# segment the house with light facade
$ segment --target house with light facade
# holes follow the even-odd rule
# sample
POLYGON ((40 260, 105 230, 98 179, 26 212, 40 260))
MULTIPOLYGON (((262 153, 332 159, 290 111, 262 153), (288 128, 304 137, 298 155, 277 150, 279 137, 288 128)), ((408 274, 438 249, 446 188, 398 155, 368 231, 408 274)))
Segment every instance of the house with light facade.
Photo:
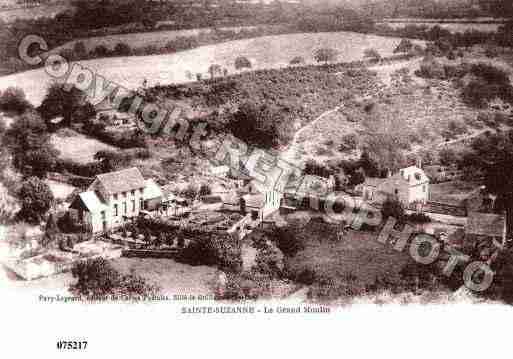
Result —
POLYGON ((145 180, 140 172, 136 167, 98 175, 86 191, 77 195, 70 206, 70 210, 74 212, 79 222, 89 225, 93 233, 104 232, 118 227, 131 218, 138 216, 143 210, 153 210, 157 209, 162 201, 163 196, 160 186, 151 179, 145 180))
POLYGON ((426 204, 430 198, 430 179, 421 168, 415 166, 411 166, 399 170, 397 173, 386 178, 367 178, 364 183, 358 185, 356 189, 362 196, 365 201, 377 203, 382 203, 388 199, 395 199, 402 203, 406 207, 416 204, 426 204))

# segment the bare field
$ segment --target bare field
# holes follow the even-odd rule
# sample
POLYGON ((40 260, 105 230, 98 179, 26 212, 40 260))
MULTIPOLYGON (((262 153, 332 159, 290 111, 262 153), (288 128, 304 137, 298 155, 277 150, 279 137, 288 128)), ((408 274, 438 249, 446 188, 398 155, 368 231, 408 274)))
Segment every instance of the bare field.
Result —
MULTIPOLYGON (((91 69, 107 79, 130 89, 134 89, 140 86, 146 78, 149 86, 179 83, 190 81, 186 72, 207 74, 209 66, 214 63, 228 69, 230 74, 236 72, 234 68, 234 60, 239 56, 245 56, 251 60, 254 69, 278 68, 288 66, 291 59, 297 56, 302 56, 307 63, 313 63, 313 53, 317 48, 327 47, 336 48, 339 52, 338 62, 356 61, 363 59, 363 51, 368 48, 376 48, 382 56, 390 56, 400 40, 399 38, 375 36, 348 32, 337 32, 335 33, 308 33, 268 36, 227 42, 219 44, 206 46, 173 54, 163 55, 121 57, 79 61, 82 65, 91 69)), ((37 69, 0 78, 0 89, 12 86, 21 86, 25 92, 29 101, 37 106, 41 103, 47 88, 55 79, 51 78, 43 69, 37 69)))

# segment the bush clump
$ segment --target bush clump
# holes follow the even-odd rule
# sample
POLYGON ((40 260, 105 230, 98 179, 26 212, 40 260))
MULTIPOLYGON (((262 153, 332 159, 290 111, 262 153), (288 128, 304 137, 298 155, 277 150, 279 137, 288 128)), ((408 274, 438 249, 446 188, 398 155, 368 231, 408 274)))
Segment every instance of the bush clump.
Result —
POLYGON ((159 288, 146 282, 143 278, 134 274, 123 275, 115 269, 108 261, 103 258, 96 258, 78 262, 72 267, 72 277, 78 279, 76 283, 70 287, 71 291, 79 295, 89 296, 120 295, 149 295, 158 293, 159 288))

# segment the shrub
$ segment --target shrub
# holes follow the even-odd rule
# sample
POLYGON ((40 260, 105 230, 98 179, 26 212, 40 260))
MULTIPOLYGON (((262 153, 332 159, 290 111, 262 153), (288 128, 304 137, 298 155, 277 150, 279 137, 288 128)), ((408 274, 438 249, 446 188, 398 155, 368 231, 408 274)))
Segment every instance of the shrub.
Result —
POLYGON ((467 127, 464 122, 453 120, 449 122, 448 127, 449 131, 450 131, 456 135, 459 135, 464 134, 468 131, 467 127))
POLYGON ((208 184, 202 184, 199 189, 199 195, 202 196, 210 195, 213 192, 208 184))
POLYGON ((245 68, 251 68, 252 66, 252 65, 249 59, 243 56, 240 56, 235 59, 234 65, 237 70, 245 68))
POLYGON ((21 202, 21 209, 18 215, 19 218, 28 222, 35 223, 40 222, 53 203, 54 199, 53 195, 48 185, 37 177, 31 177, 23 182, 17 194, 21 202))
POLYGON ((185 189, 180 192, 181 195, 187 199, 191 199, 191 200, 196 198, 198 194, 198 190, 196 186, 192 184, 189 184, 185 189))
POLYGON ((132 52, 131 47, 126 44, 121 42, 115 45, 113 52, 114 55, 123 56, 129 56, 132 52))
POLYGON ((364 50, 364 58, 368 59, 372 61, 380 61, 382 57, 377 50, 373 48, 369 48, 364 50))
POLYGON ((103 258, 97 258, 77 262, 72 268, 72 277, 78 279, 76 283, 70 287, 71 291, 79 295, 90 296, 121 295, 145 295, 156 294, 159 290, 156 286, 148 284, 143 278, 134 274, 125 275, 118 272, 108 261, 103 258))
POLYGON ((358 137, 356 134, 352 133, 353 134, 347 134, 342 137, 342 140, 339 149, 342 151, 351 151, 356 149, 358 145, 358 137))
POLYGON ((336 60, 338 55, 338 51, 332 48, 319 48, 321 49, 317 49, 314 53, 314 59, 318 62, 324 62, 326 65, 328 62, 332 62, 336 60))
POLYGON ((299 239, 295 237, 294 232, 286 228, 279 227, 274 230, 272 237, 275 242, 277 246, 285 256, 292 257, 296 255, 300 251, 304 250, 304 243, 299 239))
POLYGON ((287 123, 283 121, 282 115, 276 107, 265 104, 260 104, 253 102, 245 102, 240 105, 238 110, 231 116, 226 127, 233 135, 249 144, 265 149, 269 149, 278 145, 286 140, 285 136, 288 132, 285 127, 287 123))
POLYGON ((382 213, 384 220, 389 219, 387 218, 392 217, 395 219, 400 223, 404 223, 405 219, 406 219, 405 215, 405 211, 403 206, 398 200, 392 199, 388 199, 383 203, 382 212, 382 213))
POLYGON ((438 79, 445 79, 446 76, 444 67, 436 60, 432 60, 428 61, 423 61, 420 66, 420 69, 415 72, 417 76, 425 78, 438 79))
POLYGON ((98 45, 90 52, 90 56, 96 58, 107 57, 109 54, 109 49, 104 45, 98 45))
POLYGON ((458 162, 459 158, 458 154, 453 150, 448 148, 443 148, 439 153, 439 160, 441 164, 445 166, 449 166, 454 164, 458 162))
POLYGON ((86 58, 87 54, 87 51, 85 46, 83 42, 79 41, 75 43, 73 47, 73 53, 75 58, 78 59, 82 59, 86 58))
POLYGON ((411 214, 406 216, 406 220, 409 222, 418 223, 427 223, 431 222, 431 218, 425 214, 423 213, 413 213, 411 214))
POLYGON ((304 58, 300 56, 297 56, 293 58, 290 62, 291 65, 295 65, 304 64, 305 62, 304 58))
MULTIPOLYGON (((235 239, 226 234, 220 234, 211 232, 201 235, 196 234, 190 241, 187 247, 184 248, 179 257, 180 261, 193 265, 213 265, 218 266, 221 270, 235 272, 239 271, 242 264, 240 243, 235 239)), ((180 240, 184 234, 183 233, 177 237, 180 240)))
POLYGON ((25 94, 22 89, 15 87, 9 87, 3 91, 0 96, 0 110, 5 111, 11 111, 20 114, 24 112, 31 107, 30 103, 26 99, 25 94))
POLYGON ((413 43, 408 39, 402 39, 400 43, 398 45, 394 50, 394 53, 407 53, 413 50, 413 43))

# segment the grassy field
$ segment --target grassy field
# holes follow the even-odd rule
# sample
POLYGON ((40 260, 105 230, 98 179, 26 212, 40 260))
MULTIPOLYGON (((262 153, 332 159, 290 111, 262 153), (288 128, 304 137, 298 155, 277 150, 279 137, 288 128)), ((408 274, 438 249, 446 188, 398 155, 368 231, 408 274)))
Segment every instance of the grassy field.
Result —
POLYGON ((46 17, 51 18, 55 16, 59 13, 69 9, 69 5, 59 4, 57 5, 46 5, 28 8, 6 9, 0 10, 0 20, 7 23, 13 22, 16 20, 22 20, 42 18, 46 17))
MULTIPOLYGON (((162 294, 172 295, 173 294, 185 294, 206 295, 213 294, 212 288, 212 284, 216 277, 216 269, 212 267, 202 266, 192 266, 185 264, 178 263, 170 259, 151 259, 129 258, 119 258, 111 261, 115 269, 125 274, 129 274, 132 271, 141 276, 149 282, 158 285, 162 290, 162 294)), ((22 293, 57 293, 64 295, 68 293, 69 286, 76 283, 70 272, 60 274, 53 276, 30 281, 21 280, 8 270, 0 266, 0 281, 6 281, 1 283, 22 293)))
POLYGON ((470 193, 474 191, 479 187, 479 183, 458 180, 456 181, 447 182, 436 184, 431 184, 430 189, 431 194, 430 195, 432 201, 438 202, 458 204, 466 198, 470 193))
POLYGON ((400 273, 403 268, 412 261, 408 254, 397 252, 391 248, 376 241, 377 234, 363 231, 349 231, 341 240, 337 240, 337 228, 315 221, 311 221, 302 227, 295 229, 296 236, 305 244, 305 249, 301 251, 292 258, 287 259, 286 267, 293 273, 298 274, 306 269, 315 272, 316 282, 327 279, 332 281, 337 285, 352 276, 358 286, 366 287, 374 284, 377 279, 393 282, 398 282, 400 278, 400 273))
POLYGON ((100 141, 74 132, 72 136, 65 136, 57 134, 53 134, 51 138, 51 142, 58 151, 60 151, 60 157, 64 159, 69 159, 81 163, 87 163, 94 160, 94 156, 98 151, 105 150, 116 150, 116 147, 106 144, 100 141))
MULTIPOLYGON (((83 43, 87 51, 93 50, 96 46, 103 45, 111 50, 119 43, 122 42, 128 45, 132 48, 144 47, 149 46, 154 46, 159 48, 165 46, 170 41, 180 37, 190 37, 214 32, 212 28, 194 28, 196 29, 173 30, 119 34, 107 35, 76 39, 51 50, 53 52, 57 52, 63 49, 72 49, 75 43, 79 42, 83 43)), ((252 30, 256 28, 255 26, 241 26, 237 27, 229 27, 219 28, 219 30, 231 31, 238 32, 244 30, 252 30)))
MULTIPOLYGON (((190 81, 186 73, 201 73, 206 76, 209 66, 215 63, 220 65, 231 73, 236 72, 234 68, 234 60, 239 56, 245 56, 253 62, 253 69, 280 68, 288 65, 291 59, 297 56, 303 56, 307 64, 313 62, 313 53, 316 49, 324 47, 332 47, 339 51, 338 61, 342 62, 359 60, 363 59, 363 51, 368 48, 376 48, 382 56, 390 56, 401 39, 390 37, 384 37, 346 32, 335 33, 308 33, 268 36, 234 41, 213 45, 205 46, 194 49, 167 55, 123 57, 98 59, 79 62, 108 79, 128 88, 133 89, 141 86, 143 80, 148 79, 148 85, 179 83, 190 81)), ((35 105, 39 105, 53 79, 49 77, 43 69, 37 69, 0 78, 0 90, 10 86, 18 86, 24 89, 29 101, 35 105)))
POLYGON ((213 267, 203 266, 194 266, 178 263, 170 259, 138 258, 120 258, 112 261, 114 268, 121 272, 127 274, 133 271, 144 278, 148 281, 161 287, 162 289, 162 294, 181 294, 206 295, 213 294, 213 284, 216 278, 217 269, 213 267))

